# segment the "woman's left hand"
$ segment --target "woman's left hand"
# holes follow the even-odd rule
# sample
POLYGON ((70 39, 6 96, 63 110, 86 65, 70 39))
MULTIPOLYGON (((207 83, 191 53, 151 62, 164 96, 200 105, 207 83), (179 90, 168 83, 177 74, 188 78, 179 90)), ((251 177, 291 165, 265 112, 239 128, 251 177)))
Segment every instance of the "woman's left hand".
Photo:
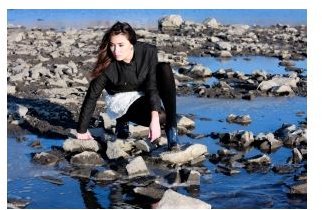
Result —
POLYGON ((158 117, 152 117, 152 118, 149 128, 149 132, 148 137, 151 141, 152 142, 161 136, 161 129, 159 119, 158 117))

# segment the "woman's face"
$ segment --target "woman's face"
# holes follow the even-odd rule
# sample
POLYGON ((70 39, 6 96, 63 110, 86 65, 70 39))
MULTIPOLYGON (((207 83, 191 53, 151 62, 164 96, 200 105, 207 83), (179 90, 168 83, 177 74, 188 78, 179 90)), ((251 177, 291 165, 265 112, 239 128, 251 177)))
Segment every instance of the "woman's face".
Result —
POLYGON ((130 62, 133 56, 133 46, 128 39, 126 35, 122 34, 117 34, 119 35, 113 35, 110 40, 109 46, 112 53, 114 57, 117 61, 121 61, 130 62))

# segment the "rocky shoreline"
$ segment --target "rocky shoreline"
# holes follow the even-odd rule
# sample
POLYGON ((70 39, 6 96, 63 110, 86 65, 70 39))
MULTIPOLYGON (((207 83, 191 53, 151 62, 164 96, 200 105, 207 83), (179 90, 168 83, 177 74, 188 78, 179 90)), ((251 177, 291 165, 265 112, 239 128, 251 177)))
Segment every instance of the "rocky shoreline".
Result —
MULTIPOLYGON (((90 122, 90 130, 98 141, 78 141, 74 135, 81 104, 87 90, 88 82, 85 75, 94 65, 97 48, 106 29, 97 27, 77 30, 57 31, 53 29, 32 29, 8 27, 7 76, 7 124, 9 136, 15 136, 18 141, 23 141, 26 132, 48 137, 65 139, 64 144, 49 151, 41 151, 32 155, 32 163, 56 167, 63 174, 76 178, 92 180, 96 183, 105 183, 117 182, 133 196, 146 199, 146 204, 156 208, 172 208, 176 205, 198 208, 208 208, 215 207, 197 199, 177 193, 171 189, 182 185, 195 192, 199 191, 201 177, 212 172, 201 164, 206 160, 216 165, 216 171, 231 176, 245 170, 250 173, 267 173, 271 171, 277 174, 292 174, 294 180, 287 193, 291 196, 306 195, 306 158, 307 152, 306 121, 298 125, 283 124, 280 129, 267 133, 261 133, 255 136, 251 131, 240 131, 225 133, 194 134, 192 130, 195 126, 195 122, 186 116, 178 115, 178 126, 180 135, 185 135, 195 139, 206 137, 211 137, 225 148, 213 154, 209 154, 206 146, 201 144, 185 145, 180 152, 165 152, 166 139, 162 136, 157 144, 151 144, 145 139, 148 131, 146 127, 130 125, 131 137, 125 141, 114 137, 115 122, 111 121, 105 113, 102 97, 98 102, 96 110, 90 122), (291 149, 292 153, 287 162, 279 165, 272 165, 270 154, 282 147, 291 149), (246 159, 244 153, 255 148, 263 154, 246 159), (155 174, 153 169, 163 174, 155 174), (178 204, 178 200, 184 201, 178 204)), ((250 100, 259 96, 266 97, 307 96, 307 80, 304 70, 294 67, 294 60, 306 59, 306 26, 298 26, 276 25, 267 27, 240 25, 221 25, 214 19, 208 19, 201 23, 194 23, 182 20, 181 16, 169 16, 159 20, 159 31, 150 31, 143 29, 136 29, 139 40, 154 44, 158 47, 159 61, 170 63, 175 71, 177 95, 216 98, 230 98, 250 100), (189 63, 187 58, 192 55, 213 57, 225 59, 242 55, 257 55, 278 57, 287 71, 285 75, 275 75, 259 70, 247 75, 233 69, 210 69, 199 64, 189 63), (206 84, 203 79, 214 77, 219 81, 212 85, 206 84)), ((253 122, 249 116, 228 115, 227 122, 231 123, 248 124, 253 122)), ((42 177, 48 182, 63 184, 61 180, 54 177, 42 177)), ((30 146, 41 148, 41 142, 33 142, 30 146)), ((15 202, 9 202, 9 206, 15 207, 15 202)))
MULTIPOLYGON (((160 62, 170 62, 175 72, 177 95, 194 95, 199 97, 222 98, 233 98, 250 100, 257 96, 290 96, 295 95, 306 96, 307 90, 307 80, 302 69, 294 67, 294 60, 306 58, 306 26, 300 26, 276 25, 268 27, 241 25, 221 25, 214 19, 207 19, 202 23, 195 23, 183 20, 180 16, 172 15, 159 20, 159 31, 150 31, 142 29, 136 29, 139 40, 154 44, 159 48, 158 55, 160 62), (273 75, 260 70, 247 74, 231 69, 220 69, 212 70, 199 64, 190 63, 186 60, 190 55, 209 56, 224 58, 241 55, 254 55, 273 56, 281 59, 280 65, 286 66, 290 73, 282 75, 273 75), (212 85, 206 84, 202 80, 212 77, 218 78, 218 82, 212 85)), ((88 82, 84 75, 92 68, 95 62, 96 51, 106 29, 97 27, 77 30, 57 31, 53 29, 27 29, 22 27, 16 28, 8 28, 8 44, 7 57, 8 61, 7 78, 8 107, 23 107, 28 109, 24 123, 16 121, 9 112, 8 123, 19 124, 35 133, 50 135, 68 135, 64 128, 74 128, 79 112, 80 107, 87 89, 88 82)), ((97 127, 99 123, 99 115, 102 111, 104 103, 100 100, 91 125, 97 127)))

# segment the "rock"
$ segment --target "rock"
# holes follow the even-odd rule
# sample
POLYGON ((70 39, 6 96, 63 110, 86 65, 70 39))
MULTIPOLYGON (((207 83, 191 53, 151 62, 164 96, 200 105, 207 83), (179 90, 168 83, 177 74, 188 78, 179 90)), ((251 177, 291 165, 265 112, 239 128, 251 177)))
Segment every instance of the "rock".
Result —
POLYGON ((195 128, 195 122, 192 120, 184 116, 181 116, 178 121, 177 124, 178 128, 179 126, 184 127, 188 129, 192 129, 195 128))
POLYGON ((260 150, 264 152, 271 152, 276 150, 282 146, 283 146, 283 142, 276 139, 275 138, 273 133, 269 133, 265 135, 266 134, 260 133, 255 137, 255 141, 258 142, 260 150))
POLYGON ((289 193, 293 195, 306 195, 307 193, 307 184, 306 182, 304 183, 299 183, 295 184, 290 187, 289 193))
POLYGON ((66 151, 71 152, 75 152, 92 151, 97 152, 101 147, 101 145, 95 140, 84 140, 74 139, 68 138, 70 139, 66 139, 63 144, 63 149, 66 151))
POLYGON ((206 27, 211 28, 213 28, 214 29, 219 27, 219 24, 216 19, 212 18, 207 18, 202 22, 206 27))
POLYGON ((302 162, 303 158, 303 157, 300 151, 298 150, 300 149, 294 148, 293 148, 292 152, 292 156, 290 162, 290 163, 294 164, 298 164, 302 162))
POLYGON ((210 77, 212 76, 212 72, 209 68, 199 64, 193 66, 192 67, 189 72, 189 76, 193 77, 194 78, 199 78, 210 77))
POLYGON ((131 125, 129 125, 129 130, 131 134, 131 137, 136 139, 139 138, 143 138, 148 136, 149 131, 149 127, 147 127, 139 125, 135 126, 131 125))
POLYGON ((254 141, 253 133, 248 131, 241 130, 234 133, 228 133, 220 134, 219 137, 221 143, 240 148, 245 148, 250 146, 254 141))
POLYGON ((222 50, 231 51, 231 47, 232 48, 230 43, 228 42, 218 41, 220 42, 217 42, 215 46, 216 46, 217 49, 222 50))
POLYGON ((164 193, 167 189, 167 188, 163 186, 156 183, 152 183, 146 187, 136 187, 132 190, 136 193, 140 195, 142 195, 151 198, 155 200, 160 200, 162 197, 164 193))
POLYGON ((57 164, 59 160, 59 157, 56 156, 52 154, 45 152, 40 152, 42 153, 35 154, 33 157, 33 161, 36 163, 43 165, 47 165, 52 166, 57 164))
POLYGON ((124 140, 118 139, 114 140, 116 141, 108 141, 107 144, 107 148, 106 153, 108 158, 111 159, 116 159, 122 157, 126 158, 130 156, 129 155, 126 151, 127 151, 131 150, 132 146, 130 143, 124 140))
POLYGON ((86 168, 73 169, 70 173, 69 175, 72 177, 83 178, 89 179, 91 175, 92 170, 90 169, 92 168, 84 167, 86 168))
POLYGON ((207 153, 207 148, 205 145, 199 144, 194 144, 185 149, 186 150, 175 152, 165 152, 160 154, 161 159, 166 162, 168 162, 174 164, 179 164, 179 165, 187 163, 207 153))
POLYGON ((183 22, 183 20, 181 16, 179 15, 170 15, 162 18, 158 21, 158 25, 160 30, 174 29, 180 27, 183 22))
POLYGON ((100 156, 100 155, 94 152, 85 151, 72 157, 70 161, 72 163, 70 164, 81 166, 100 166, 104 164, 105 162, 100 156))
POLYGON ((16 86, 12 86, 7 84, 7 94, 12 94, 13 96, 16 92, 16 86))
POLYGON ((232 175, 240 173, 240 171, 235 169, 232 167, 227 165, 219 164, 218 163, 216 171, 223 173, 223 174, 231 176, 232 175))
POLYGON ((252 120, 251 119, 249 115, 239 115, 237 116, 233 114, 230 114, 226 119, 227 122, 231 123, 235 123, 245 125, 250 124, 252 120))
POLYGON ((156 149, 157 145, 156 146, 153 142, 152 144, 151 141, 147 139, 145 140, 139 140, 135 142, 135 146, 136 148, 145 152, 150 152, 154 149, 156 149))
POLYGON ((103 171, 97 172, 93 177, 94 180, 97 181, 112 181, 117 179, 119 175, 118 174, 118 173, 113 170, 105 170, 103 171))
POLYGON ((231 58, 232 56, 231 52, 227 50, 221 50, 219 54, 219 57, 224 58, 231 58))
POLYGON ((200 183, 200 179, 201 175, 198 171, 194 170, 191 170, 189 174, 187 181, 186 179, 186 184, 189 185, 194 185, 192 186, 198 185, 199 187, 200 183))
POLYGON ((10 209, 17 209, 24 208, 30 204, 30 201, 28 200, 16 198, 13 198, 9 197, 7 201, 7 208, 10 209))
POLYGON ((64 184, 62 179, 56 178, 57 177, 47 176, 40 176, 39 178, 45 181, 58 185, 62 185, 64 184))
POLYGON ((126 164, 126 169, 130 178, 136 177, 139 176, 145 176, 149 175, 149 171, 145 163, 145 162, 141 156, 139 156, 135 158, 127 165, 126 164))
POLYGON ((295 65, 294 61, 288 60, 284 60, 280 62, 279 61, 279 65, 284 66, 295 66, 295 65))
POLYGON ((283 85, 288 86, 292 88, 296 88, 297 86, 298 81, 299 83, 299 78, 295 78, 281 77, 276 77, 278 76, 274 77, 271 80, 263 81, 258 85, 258 89, 262 91, 267 91, 277 86, 278 87, 283 85))
POLYGON ((272 87, 271 93, 272 92, 274 94, 282 96, 287 95, 293 95, 294 93, 294 92, 290 86, 286 85, 282 85, 280 86, 276 86, 272 87))
POLYGON ((246 162, 248 164, 266 165, 270 165, 271 164, 271 160, 269 156, 265 154, 261 155, 257 155, 248 159, 246 162))
POLYGON ((274 172, 280 174, 286 174, 293 173, 295 170, 293 166, 291 165, 277 165, 273 167, 272 170, 274 172))
POLYGON ((164 193, 164 194, 161 200, 153 206, 153 208, 160 209, 181 209, 185 208, 190 209, 211 209, 211 205, 206 203, 205 202, 198 199, 183 195, 176 192, 170 189, 164 193))

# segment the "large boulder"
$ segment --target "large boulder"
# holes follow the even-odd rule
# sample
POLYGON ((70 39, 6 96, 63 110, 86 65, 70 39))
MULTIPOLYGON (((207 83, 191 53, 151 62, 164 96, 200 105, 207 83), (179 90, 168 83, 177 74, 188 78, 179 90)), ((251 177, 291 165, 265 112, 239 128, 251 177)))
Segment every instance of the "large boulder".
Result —
POLYGON ((162 18, 158 21, 159 29, 161 30, 174 29, 180 27, 183 22, 183 20, 181 16, 179 15, 170 15, 162 18))
POLYGON ((218 28, 219 26, 219 24, 216 19, 212 18, 208 18, 204 20, 203 23, 206 27, 213 28, 218 28))

